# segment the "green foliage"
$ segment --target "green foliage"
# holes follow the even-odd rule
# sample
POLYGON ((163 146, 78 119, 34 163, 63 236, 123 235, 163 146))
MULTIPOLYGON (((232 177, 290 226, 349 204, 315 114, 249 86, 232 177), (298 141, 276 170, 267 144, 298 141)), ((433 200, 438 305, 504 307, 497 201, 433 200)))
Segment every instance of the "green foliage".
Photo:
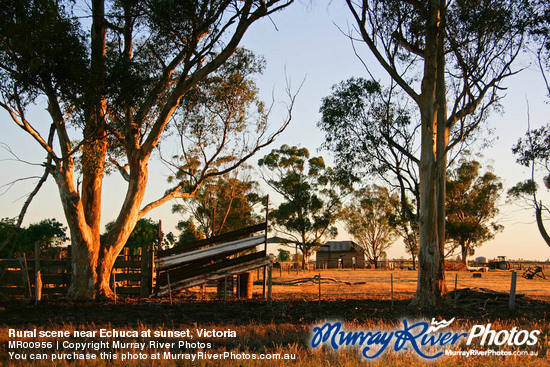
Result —
POLYGON ((517 199, 525 196, 532 197, 536 193, 538 188, 536 182, 529 179, 518 183, 508 190, 508 194, 509 198, 517 199))
POLYGON ((193 187, 200 175, 212 174, 237 161, 242 154, 243 149, 254 133, 262 133, 267 127, 268 111, 258 96, 258 90, 254 79, 263 72, 265 65, 264 59, 243 48, 238 48, 232 56, 218 69, 190 90, 180 102, 176 111, 178 118, 174 120, 173 130, 184 140, 190 143, 184 154, 174 157, 174 163, 180 168, 171 180, 176 179, 187 183, 183 190, 193 187), (206 161, 203 154, 211 149, 214 153, 211 161, 206 161), (208 167, 206 172, 200 171, 208 167))
POLYGON ((282 262, 287 262, 291 260, 291 256, 290 251, 282 249, 279 249, 278 252, 277 261, 282 262))
POLYGON ((260 219, 254 211, 254 206, 260 202, 261 198, 258 192, 258 183, 247 179, 242 180, 226 175, 214 178, 208 181, 199 188, 194 197, 184 200, 180 203, 174 205, 172 209, 174 213, 187 214, 193 216, 187 220, 179 222, 178 227, 181 233, 177 244, 182 244, 201 239, 215 236, 249 226, 258 223, 260 219))
POLYGON ((400 106, 395 91, 384 91, 376 81, 359 78, 352 78, 333 86, 331 95, 323 99, 321 108, 322 118, 318 125, 325 133, 324 147, 332 151, 335 155, 339 170, 350 173, 357 177, 369 175, 382 180, 392 189, 400 193, 398 200, 392 201, 399 216, 393 224, 403 238, 407 252, 416 257, 418 253, 419 239, 416 206, 418 202, 419 187, 417 159, 413 154, 417 149, 416 136, 419 126, 411 120, 412 113, 406 105, 400 106))
POLYGON ((550 236, 545 227, 545 220, 549 210, 538 197, 538 186, 536 181, 542 172, 542 180, 545 187, 550 191, 550 124, 535 130, 529 130, 525 137, 521 138, 513 148, 512 151, 516 155, 518 163, 531 168, 531 178, 517 184, 507 191, 509 199, 524 199, 535 211, 535 216, 539 232, 549 247, 550 245, 550 236))
POLYGON ((200 240, 205 238, 203 233, 197 229, 192 219, 185 221, 179 221, 176 228, 180 231, 180 235, 175 243, 175 246, 180 246, 200 240))
POLYGON ((457 247, 461 249, 463 261, 470 255, 474 254, 475 248, 494 238, 496 233, 502 231, 503 226, 493 221, 499 212, 497 203, 503 188, 501 181, 495 174, 489 171, 480 176, 480 163, 476 161, 467 161, 462 159, 459 166, 448 173, 446 206, 447 216, 446 228, 447 239, 451 244, 451 249, 457 247))
POLYGON ((547 0, 531 0, 531 3, 533 11, 533 18, 532 16, 529 32, 534 42, 530 45, 538 60, 539 67, 548 91, 548 97, 550 97, 550 87, 548 73, 550 70, 550 11, 547 0))
POLYGON ((341 182, 332 168, 326 167, 322 157, 310 157, 309 152, 306 148, 292 147, 283 144, 279 149, 275 149, 258 161, 258 165, 263 169, 262 174, 267 184, 283 197, 283 202, 275 209, 270 211, 269 218, 274 228, 283 235, 288 243, 296 243, 302 252, 305 262, 311 253, 320 246, 325 238, 332 238, 336 236, 338 230, 335 226, 342 203, 341 198, 350 188, 341 182))
POLYGON ((0 85, 5 96, 10 100, 18 99, 25 103, 34 102, 40 91, 47 84, 55 85, 64 98, 71 98, 80 105, 84 93, 82 81, 87 77, 88 67, 86 59, 88 52, 84 43, 85 36, 79 28, 78 20, 69 16, 70 12, 67 7, 51 0, 37 0, 33 1, 0 1, 0 33, 3 37, 3 45, 0 49, 0 61, 3 66, 0 72, 3 81, 0 85))
POLYGON ((517 162, 523 166, 530 167, 533 161, 547 168, 545 169, 550 172, 550 124, 537 129, 528 131, 525 137, 521 138, 512 149, 512 151, 517 157, 517 162))
POLYGON ((367 258, 376 268, 378 265, 378 260, 394 242, 399 233, 396 227, 396 220, 400 217, 394 203, 399 200, 396 195, 391 195, 386 188, 374 185, 374 186, 361 189, 355 193, 351 204, 345 207, 342 211, 342 217, 346 225, 347 231, 353 238, 356 243, 364 249, 367 258))
MULTIPOLYGON (((155 222, 151 219, 147 218, 143 218, 138 221, 134 229, 128 239, 125 246, 131 249, 133 253, 137 253, 139 248, 144 248, 152 244, 157 245, 158 241, 159 227, 158 222, 155 222)), ((115 222, 110 222, 105 225, 105 229, 107 233, 113 228, 115 222)))
MULTIPOLYGON (((546 188, 550 190, 550 124, 537 129, 528 131, 525 137, 521 138, 512 149, 517 158, 517 162, 522 165, 528 167, 532 166, 545 172, 545 176, 543 178, 543 182, 546 188)), ((531 196, 537 192, 537 186, 533 179, 524 182, 523 184, 519 183, 509 191, 509 195, 516 197, 522 194, 531 196)))
POLYGON ((382 176, 395 173, 396 155, 402 163, 408 158, 403 156, 403 150, 412 151, 414 146, 414 132, 409 129, 414 128, 407 110, 388 100, 388 92, 382 90, 380 84, 375 81, 362 78, 351 78, 332 87, 332 92, 330 96, 323 98, 320 110, 322 117, 318 125, 325 133, 325 142, 323 146, 334 153, 339 169, 354 173, 361 177, 364 173, 375 174, 382 176), (397 148, 399 144, 403 149, 397 148))
POLYGON ((174 247, 176 245, 177 239, 173 233, 171 232, 169 232, 163 236, 162 245, 162 247, 163 249, 170 248, 174 247))
MULTIPOLYGON (((3 243, 16 229, 16 221, 11 218, 2 218, 0 221, 0 243, 3 243)), ((20 245, 20 241, 17 241, 15 245, 13 244, 8 244, 8 246, 3 248, 0 252, 0 258, 8 258, 12 257, 14 252, 14 248, 18 248, 20 245)))
MULTIPOLYGON (((45 249, 60 246, 63 242, 68 240, 66 233, 66 227, 54 219, 45 219, 39 222, 31 224, 27 227, 21 227, 17 234, 16 240, 14 244, 9 245, 0 252, 0 258, 9 258, 25 253, 33 253, 35 249, 35 244, 39 245, 41 249, 45 249)), ((16 228, 14 219, 8 218, 2 218, 0 221, 0 242, 3 242, 16 228)))
POLYGON ((42 246, 58 246, 68 239, 65 233, 67 228, 54 219, 45 219, 37 223, 30 224, 25 231, 25 239, 29 242, 34 243, 38 243, 42 246))

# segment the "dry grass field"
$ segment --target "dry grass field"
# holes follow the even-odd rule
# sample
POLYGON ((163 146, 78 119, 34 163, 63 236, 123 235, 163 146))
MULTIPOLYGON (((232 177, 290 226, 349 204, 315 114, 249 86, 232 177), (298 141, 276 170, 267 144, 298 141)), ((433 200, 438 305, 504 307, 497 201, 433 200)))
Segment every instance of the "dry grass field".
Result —
MULTIPOLYGON (((273 303, 270 308, 260 297, 262 286, 256 283, 254 287, 255 298, 251 300, 229 300, 225 302, 215 298, 215 287, 209 286, 203 291, 199 287, 175 294, 173 305, 166 298, 146 300, 119 299, 117 304, 89 302, 45 301, 36 306, 30 303, 10 302, 0 306, 0 366, 36 366, 175 366, 366 366, 548 366, 550 345, 550 280, 527 280, 517 276, 518 308, 514 313, 508 310, 506 296, 491 297, 477 305, 448 302, 447 306, 436 309, 416 309, 409 305, 416 286, 416 271, 354 270, 329 270, 286 273, 273 270, 273 303), (347 329, 366 330, 394 330, 402 328, 403 319, 429 321, 432 317, 449 320, 455 316, 454 329, 467 333, 474 325, 492 323, 493 330, 532 330, 537 329, 541 331, 538 343, 534 347, 501 346, 492 349, 514 352, 536 352, 538 356, 444 356, 429 363, 410 350, 396 352, 391 349, 374 361, 366 361, 357 348, 342 348, 336 352, 330 348, 312 349, 310 343, 313 327, 329 320, 340 320, 347 329), (202 337, 195 339, 212 344, 210 348, 200 349, 185 347, 164 348, 132 346, 126 349, 115 348, 112 344, 102 350, 106 353, 117 354, 120 358, 77 361, 51 361, 52 348, 20 349, 8 348, 8 342, 15 339, 26 341, 47 341, 53 338, 9 338, 9 329, 34 330, 64 330, 68 331, 109 329, 142 331, 200 329, 234 330, 235 337, 220 338, 202 337), (205 352, 215 354, 227 353, 231 357, 220 360, 203 359, 192 361, 166 359, 152 360, 151 355, 167 351, 176 354, 205 352), (9 356, 10 352, 46 354, 49 360, 17 360, 9 356), (243 354, 250 356, 292 356, 296 359, 253 360, 241 358, 243 354), (323 302, 318 302, 318 285, 308 280, 320 272, 323 280, 321 287, 323 302), (148 355, 144 360, 120 360, 123 353, 148 355), (390 302, 391 274, 394 278, 394 306, 390 302), (301 280, 306 281, 297 285, 283 285, 301 280), (500 297, 505 302, 495 302, 500 297)), ((501 292, 509 292, 511 275, 510 271, 490 271, 477 279, 467 272, 447 272, 447 289, 454 290, 455 274, 458 274, 458 288, 483 288, 501 292)), ((178 338, 94 338, 90 337, 76 338, 72 337, 59 339, 71 342, 124 341, 148 343, 152 340, 176 342, 178 338)), ((452 349, 465 350, 471 348, 462 343, 452 349)), ((94 353, 99 357, 99 352, 89 347, 82 352, 94 353)), ((74 351, 69 348, 59 350, 63 353, 74 351)), ((491 349, 477 345, 477 350, 491 349)))
MULTIPOLYGON (((391 300, 391 278, 393 274, 394 300, 401 300, 411 299, 416 289, 417 271, 398 270, 394 271, 384 270, 360 269, 353 270, 345 269, 316 270, 295 272, 281 271, 273 269, 273 300, 280 300, 296 299, 313 301, 318 299, 319 286, 317 282, 312 278, 320 274, 322 280, 321 289, 322 299, 326 300, 345 299, 360 299, 391 300), (301 280, 305 281, 296 285, 281 285, 281 283, 291 283, 301 280)), ((481 274, 481 278, 474 278, 473 273, 465 271, 446 271, 446 285, 449 292, 454 291, 456 277, 458 289, 467 288, 481 288, 501 292, 510 293, 511 271, 492 270, 481 274)), ((522 272, 518 270, 516 288, 516 292, 531 298, 550 302, 550 273, 546 280, 540 278, 529 280, 521 277, 522 272)), ((259 273, 253 272, 255 282, 254 293, 257 297, 262 293, 262 286, 256 281, 259 273)), ((205 289, 205 298, 211 299, 215 297, 215 286, 211 285, 205 289)), ((198 286, 185 293, 196 295, 199 299, 202 291, 198 286)))
MULTIPOLYGON (((322 296, 330 298, 337 297, 390 299, 391 285, 391 275, 393 274, 394 299, 409 299, 413 297, 416 290, 417 278, 417 271, 398 271, 372 270, 359 269, 354 271, 350 270, 326 270, 315 272, 304 272, 297 276, 311 277, 320 272, 322 278, 331 278, 338 281, 354 283, 361 282, 366 284, 325 283, 321 285, 322 296)), ((446 272, 446 285, 448 291, 453 291, 455 286, 455 275, 457 279, 457 288, 483 288, 501 292, 510 292, 511 271, 491 271, 483 273, 481 278, 474 278, 472 273, 464 271, 458 272, 446 272)), ((521 277, 521 273, 518 272, 516 288, 517 293, 538 299, 550 301, 550 279, 545 280, 541 279, 528 280, 521 277)), ((300 294, 317 297, 319 285, 313 284, 296 286, 296 290, 288 286, 274 286, 273 291, 275 299, 278 297, 287 298, 289 293, 298 297, 300 294)), ((295 274, 283 274, 280 279, 278 273, 274 271, 274 282, 297 278, 295 274)))

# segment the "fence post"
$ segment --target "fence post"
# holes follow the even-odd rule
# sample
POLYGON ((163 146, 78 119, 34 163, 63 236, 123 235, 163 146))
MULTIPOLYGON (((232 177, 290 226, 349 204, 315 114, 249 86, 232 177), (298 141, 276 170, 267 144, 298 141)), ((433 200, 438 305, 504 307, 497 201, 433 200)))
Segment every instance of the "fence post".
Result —
POLYGON ((272 264, 270 264, 268 270, 268 292, 267 296, 268 306, 271 307, 272 305, 272 264))
POLYGON ((321 273, 318 273, 318 300, 320 306, 322 298, 321 295, 321 273))
POLYGON ((458 273, 456 273, 455 276, 455 298, 453 302, 456 307, 456 302, 458 295, 458 273))
POLYGON ((141 272, 140 295, 142 297, 148 297, 152 292, 153 260, 153 243, 143 247, 141 253, 141 272))
POLYGON ((67 247, 66 256, 62 273, 64 290, 64 294, 66 294, 68 290, 70 284, 72 271, 72 245, 68 245, 67 247))
POLYGON ((23 280, 26 281, 26 286, 28 290, 28 297, 30 298, 32 297, 32 293, 30 280, 26 255, 27 254, 23 253, 23 260, 24 260, 22 268, 23 276, 23 280))
POLYGON ((393 273, 391 273, 391 306, 394 307, 394 295, 393 278, 393 273))
POLYGON ((35 245, 35 304, 37 304, 41 301, 42 287, 41 273, 40 264, 40 258, 39 254, 40 250, 40 246, 38 242, 36 242, 35 245))
POLYGON ((169 290, 169 297, 171 306, 173 304, 172 295, 171 285, 170 278, 170 274, 171 273, 167 272, 167 278, 169 290))
POLYGON ((455 293, 453 303, 456 307, 456 302, 458 294, 458 273, 456 273, 455 276, 455 293))
MULTIPOLYGON (((156 253, 154 243, 152 243, 148 246, 150 250, 148 256, 149 269, 148 284, 147 282, 148 290, 148 296, 152 294, 153 292, 153 283, 155 276, 156 267, 155 266, 155 255, 156 253)), ((162 238, 158 239, 161 240, 162 238)))
POLYGON ((224 275, 224 302, 226 302, 227 298, 227 275, 224 275))
POLYGON ((510 290, 509 307, 510 310, 515 310, 516 290, 516 283, 517 273, 514 271, 512 271, 511 286, 510 290))
POLYGON ((266 293, 267 273, 267 266, 264 266, 264 278, 262 282, 262 295, 266 300, 266 293))
POLYGON ((236 279, 237 284, 236 285, 236 295, 237 299, 240 299, 241 297, 241 274, 237 274, 236 279))

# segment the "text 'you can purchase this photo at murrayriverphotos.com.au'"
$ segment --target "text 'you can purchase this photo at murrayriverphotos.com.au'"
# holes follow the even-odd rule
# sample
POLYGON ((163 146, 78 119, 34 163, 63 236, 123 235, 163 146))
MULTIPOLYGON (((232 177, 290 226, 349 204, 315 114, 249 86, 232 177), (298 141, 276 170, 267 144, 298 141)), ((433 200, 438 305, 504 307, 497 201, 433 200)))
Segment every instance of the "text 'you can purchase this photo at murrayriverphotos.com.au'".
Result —
POLYGON ((8 329, 8 335, 7 352, 11 361, 96 361, 100 360, 113 361, 139 361, 182 360, 190 362, 205 360, 296 360, 296 354, 230 352, 211 352, 213 345, 218 338, 236 338, 236 332, 229 329, 225 330, 211 329, 161 330, 125 330, 109 329, 64 331, 36 330, 22 330, 8 329), (207 342, 199 341, 204 339, 211 340, 207 342))

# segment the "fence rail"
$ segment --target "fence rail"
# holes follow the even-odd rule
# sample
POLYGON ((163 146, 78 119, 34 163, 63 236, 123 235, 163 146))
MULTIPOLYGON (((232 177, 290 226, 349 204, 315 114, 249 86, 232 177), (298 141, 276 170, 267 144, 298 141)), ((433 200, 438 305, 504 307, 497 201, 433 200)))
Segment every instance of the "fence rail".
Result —
MULTIPOLYGON (((32 260, 24 257, 16 259, 0 259, 0 298, 11 296, 41 299, 43 294, 48 297, 62 297, 66 295, 71 279, 71 260, 69 256, 59 259, 42 259, 36 256, 32 260)), ((131 254, 130 249, 125 248, 122 253, 118 256, 113 269, 117 285, 117 294, 137 295, 150 294, 153 285, 143 288, 144 277, 153 271, 143 268, 150 267, 152 260, 146 261, 151 255, 149 251, 143 252, 150 256, 142 256, 140 249, 137 255, 131 254)))
MULTIPOLYGON (((270 263, 266 255, 267 222, 259 224, 176 248, 157 251, 156 257, 153 244, 139 250, 138 254, 132 254, 129 248, 125 248, 115 261, 111 283, 117 294, 150 296, 155 288, 160 294, 166 293, 166 289, 170 287, 168 279, 173 283, 172 289, 190 286, 233 274, 239 274, 258 267, 265 266, 270 263), (264 244, 263 250, 256 251, 256 246, 264 244), (261 231, 265 233, 252 237, 248 236, 261 231), (213 245, 204 249, 203 247, 213 245)), ((71 279, 71 268, 70 247, 66 252, 67 256, 60 259, 40 259, 40 250, 36 247, 34 258, 0 259, 0 299, 9 295, 29 298, 33 297, 38 301, 44 295, 50 297, 61 297, 66 295, 71 279)))
POLYGON ((267 243, 267 222, 268 221, 204 240, 194 242, 184 246, 158 252, 157 262, 156 293, 160 295, 169 293, 173 290, 190 287, 226 277, 228 275, 241 274, 253 269, 267 266, 270 262, 266 255, 267 243), (260 231, 265 232, 261 235, 249 236, 260 231), (257 246, 264 244, 263 249, 258 250, 257 246), (202 247, 212 245, 212 246, 205 248, 202 247))

